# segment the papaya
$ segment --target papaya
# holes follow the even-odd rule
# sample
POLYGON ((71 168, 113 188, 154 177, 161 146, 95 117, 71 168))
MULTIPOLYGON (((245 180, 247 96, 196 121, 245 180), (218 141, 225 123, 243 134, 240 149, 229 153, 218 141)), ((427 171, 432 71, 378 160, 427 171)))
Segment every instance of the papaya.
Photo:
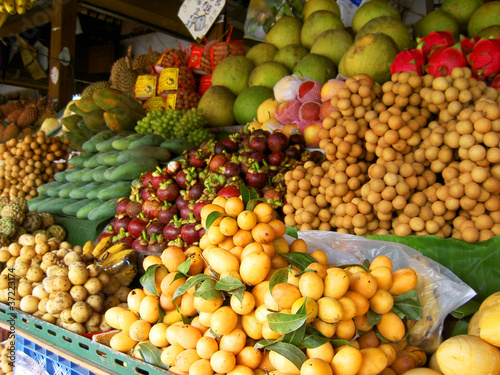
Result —
POLYGON ((116 89, 111 88, 107 87, 109 88, 104 88, 94 93, 92 97, 97 105, 106 111, 118 107, 122 107, 129 108, 145 117, 145 111, 140 103, 134 99, 120 91, 116 89))
POLYGON ((133 131, 136 126, 138 121, 145 117, 128 107, 116 107, 108 110, 104 113, 103 117, 106 124, 109 129, 117 132, 122 131, 128 130, 133 131))
POLYGON ((74 114, 76 115, 72 115, 62 118, 61 121, 62 125, 68 129, 69 131, 78 129, 78 125, 77 125, 82 119, 82 117, 78 115, 74 114))
POLYGON ((76 114, 80 116, 84 116, 82 115, 85 114, 85 112, 76 106, 76 101, 75 101, 67 107, 70 111, 75 113, 76 114))
POLYGON ((87 128, 97 133, 108 129, 104 120, 103 116, 104 112, 102 109, 98 108, 97 110, 86 113, 83 117, 83 119, 87 128))
POLYGON ((92 112, 97 110, 101 110, 101 109, 90 96, 79 100, 75 102, 75 105, 82 111, 86 113, 92 112))

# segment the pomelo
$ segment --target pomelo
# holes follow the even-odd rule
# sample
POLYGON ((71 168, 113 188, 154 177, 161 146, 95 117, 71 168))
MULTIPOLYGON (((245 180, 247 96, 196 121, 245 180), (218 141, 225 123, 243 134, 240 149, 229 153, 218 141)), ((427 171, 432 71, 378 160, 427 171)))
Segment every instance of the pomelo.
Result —
POLYGON ((302 13, 303 16, 303 20, 306 20, 308 16, 316 11, 321 10, 326 10, 332 12, 340 18, 341 16, 340 8, 335 0, 307 0, 304 5, 302 13))
POLYGON ((433 31, 443 31, 452 30, 454 39, 457 42, 459 34, 459 27, 458 23, 453 16, 448 13, 441 10, 436 10, 429 13, 420 19, 416 22, 413 28, 413 36, 415 39, 419 37, 423 37, 427 35, 433 31))
POLYGON ((330 79, 336 77, 336 70, 335 66, 331 60, 324 56, 319 55, 315 54, 309 54, 300 61, 292 72, 300 77, 308 77, 323 84, 330 79))
POLYGON ((311 48, 310 52, 316 54, 329 58, 337 68, 341 58, 344 54, 354 42, 353 37, 344 29, 339 29, 335 30, 328 30, 319 35, 311 48))
POLYGON ((465 34, 467 31, 467 27, 469 20, 475 11, 483 5, 483 0, 446 0, 441 4, 440 10, 444 11, 452 15, 457 21, 461 32, 465 34))
POLYGON ((484 4, 478 9, 474 12, 469 21, 467 28, 469 37, 475 36, 482 30, 490 26, 500 26, 500 1, 493 1, 484 4))
POLYGON ((267 61, 272 61, 278 50, 274 45, 267 43, 259 43, 249 49, 245 56, 246 57, 253 62, 255 66, 267 61))
POLYGON ((413 43, 409 30, 400 20, 390 16, 382 16, 373 19, 366 23, 356 35, 355 40, 356 41, 368 34, 374 34, 379 32, 388 36, 391 37, 398 47, 398 51, 402 51, 408 49, 410 49, 413 43))
POLYGON ((257 86, 264 86, 273 89, 274 86, 280 79, 289 74, 288 69, 282 64, 273 61, 269 61, 259 65, 253 69, 248 80, 248 87, 257 86))
POLYGON ((229 89, 221 86, 210 86, 202 96, 198 105, 198 109, 201 109, 207 121, 209 126, 213 127, 226 126, 234 125, 233 105, 235 100, 235 97, 229 89))
POLYGON ((371 0, 361 5, 355 13, 352 20, 352 27, 353 31, 357 33, 367 22, 374 18, 385 16, 390 16, 396 18, 400 20, 401 18, 395 6, 390 2, 386 0, 371 0))
POLYGON ((484 28, 476 35, 478 36, 485 39, 491 39, 500 38, 500 26, 495 25, 484 28))
POLYGON ((278 20, 265 36, 265 42, 274 45, 278 50, 290 44, 300 44, 300 37, 302 25, 302 22, 296 18, 291 16, 284 16, 278 20))
POLYGON ((293 71, 297 63, 304 57, 309 54, 308 50, 300 45, 293 44, 282 48, 278 51, 274 57, 273 61, 280 63, 287 67, 288 71, 293 71))
POLYGON ((238 95, 248 87, 248 81, 250 74, 255 67, 251 60, 244 56, 238 55, 231 55, 220 62, 215 68, 212 74, 212 85, 217 86, 222 86, 227 88, 236 96, 238 95))
POLYGON ((317 37, 325 31, 329 30, 344 29, 345 27, 340 18, 336 15, 328 11, 324 10, 320 10, 311 14, 305 21, 301 31, 301 43, 305 48, 310 49, 314 43, 317 37))
POLYGON ((257 111, 259 107, 265 100, 273 97, 273 90, 267 87, 259 86, 254 86, 248 88, 239 95, 234 102, 233 111, 236 122, 243 125, 253 121, 257 118, 257 111))

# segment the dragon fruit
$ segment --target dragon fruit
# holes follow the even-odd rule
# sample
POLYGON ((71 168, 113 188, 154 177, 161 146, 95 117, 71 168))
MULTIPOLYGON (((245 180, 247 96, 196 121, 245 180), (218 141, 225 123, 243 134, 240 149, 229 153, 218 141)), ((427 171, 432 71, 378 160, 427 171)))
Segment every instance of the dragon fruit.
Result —
POLYGON ((481 37, 477 36, 476 36, 469 38, 465 38, 460 41, 462 52, 465 58, 467 59, 469 54, 471 53, 474 48, 475 44, 480 40, 481 40, 481 37))
POLYGON ((472 51, 468 57, 468 61, 471 67, 472 72, 476 74, 481 78, 487 78, 496 76, 500 71, 500 39, 482 39, 476 43, 472 51))
POLYGON ((452 46, 443 46, 437 47, 433 49, 428 59, 428 62, 426 68, 426 72, 436 77, 450 75, 452 70, 456 67, 467 67, 467 61, 463 55, 460 46, 460 42, 452 46))
POLYGON ((416 71, 420 77, 423 75, 423 68, 425 64, 425 60, 424 55, 421 49, 414 49, 410 50, 399 52, 394 61, 390 66, 391 75, 397 72, 416 71))
POLYGON ((417 48, 422 50, 424 56, 427 58, 434 48, 441 46, 451 46, 455 44, 453 37, 453 32, 450 30, 446 31, 430 32, 429 34, 422 38, 417 39, 418 44, 417 48))

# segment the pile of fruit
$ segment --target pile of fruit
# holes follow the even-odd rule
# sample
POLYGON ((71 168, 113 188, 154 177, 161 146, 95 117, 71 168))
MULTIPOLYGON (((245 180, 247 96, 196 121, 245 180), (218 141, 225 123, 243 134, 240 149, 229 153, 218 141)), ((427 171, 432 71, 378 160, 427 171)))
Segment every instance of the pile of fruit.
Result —
POLYGON ((52 181, 55 174, 60 171, 66 168, 66 159, 69 152, 68 141, 62 140, 58 137, 47 137, 44 132, 40 131, 35 134, 26 136, 21 140, 11 139, 4 144, 0 144, 0 160, 2 164, 0 167, 0 187, 2 191, 1 195, 7 197, 24 197, 29 200, 37 195, 37 187, 52 181))
POLYGON ((81 145, 85 152, 69 159, 68 164, 73 167, 54 175, 55 181, 38 187, 39 196, 30 201, 30 210, 55 214, 63 214, 89 220, 100 220, 110 218, 115 214, 118 198, 129 196, 131 192, 131 185, 133 180, 139 177, 141 173, 154 170, 160 163, 170 161, 171 154, 169 150, 163 147, 158 147, 162 142, 164 138, 154 134, 145 135, 128 132, 115 133, 109 130, 97 134, 81 145))
POLYGON ((8 339, 5 343, 0 344, 0 375, 13 375, 13 366, 14 364, 11 355, 15 347, 15 334, 10 334, 8 339))

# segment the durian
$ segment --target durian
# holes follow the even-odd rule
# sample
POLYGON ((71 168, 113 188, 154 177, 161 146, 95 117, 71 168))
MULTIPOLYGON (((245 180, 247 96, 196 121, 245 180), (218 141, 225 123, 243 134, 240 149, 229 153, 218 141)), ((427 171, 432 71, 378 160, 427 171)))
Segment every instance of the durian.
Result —
POLYGON ((110 83, 107 81, 99 81, 91 84, 84 89, 81 95, 81 99, 86 98, 92 97, 93 94, 98 91, 102 89, 110 86, 110 83))
POLYGON ((110 79, 111 83, 111 87, 117 89, 130 96, 135 98, 133 87, 135 84, 137 78, 137 74, 132 69, 132 57, 131 59, 132 49, 130 45, 127 56, 121 58, 116 61, 113 65, 111 71, 111 75, 110 79))
POLYGON ((132 64, 132 68, 138 75, 145 74, 149 74, 156 64, 156 63, 161 56, 161 53, 157 51, 152 51, 150 46, 147 53, 139 55, 135 57, 132 64))

